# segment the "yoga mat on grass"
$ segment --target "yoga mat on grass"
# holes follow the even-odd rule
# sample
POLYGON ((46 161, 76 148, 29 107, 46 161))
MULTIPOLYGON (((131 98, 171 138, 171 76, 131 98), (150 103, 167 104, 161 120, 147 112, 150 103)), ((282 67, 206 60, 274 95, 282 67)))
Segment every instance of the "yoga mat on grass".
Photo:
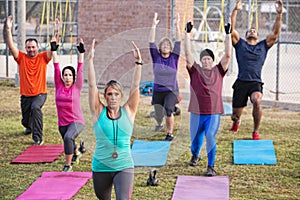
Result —
POLYGON ((63 145, 61 144, 57 145, 43 145, 31 146, 29 147, 18 156, 10 162, 14 164, 20 163, 19 164, 39 163, 52 162, 55 160, 63 153, 64 149, 63 145))
POLYGON ((217 200, 229 200, 229 180, 227 176, 216 176, 212 177, 194 176, 178 176, 173 194, 172 200, 190 200, 195 199, 204 200, 208 199, 217 200))
POLYGON ((249 164, 268 165, 274 165, 277 163, 273 142, 272 140, 234 140, 233 146, 233 150, 234 164, 249 164))
POLYGON ((16 200, 42 200, 67 199, 71 199, 87 182, 92 176, 92 172, 43 172, 41 177, 36 180, 26 191, 16 198, 16 200))
POLYGON ((131 153, 133 158, 134 164, 135 167, 140 166, 163 166, 165 165, 167 160, 171 142, 167 141, 149 141, 135 140, 132 145, 132 149, 131 153))

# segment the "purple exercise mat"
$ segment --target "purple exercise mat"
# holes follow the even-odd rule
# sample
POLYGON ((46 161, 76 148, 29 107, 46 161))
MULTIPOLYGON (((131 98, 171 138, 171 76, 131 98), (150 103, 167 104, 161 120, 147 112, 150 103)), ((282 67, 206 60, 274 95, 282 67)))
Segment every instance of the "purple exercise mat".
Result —
POLYGON ((36 180, 26 191, 16 198, 16 200, 39 200, 70 199, 79 191, 81 187, 83 187, 92 176, 92 172, 43 172, 41 177, 36 180))
POLYGON ((216 176, 212 177, 194 176, 178 176, 172 199, 173 200, 192 200, 190 199, 205 200, 209 199, 218 200, 229 200, 229 180, 227 176, 216 176))

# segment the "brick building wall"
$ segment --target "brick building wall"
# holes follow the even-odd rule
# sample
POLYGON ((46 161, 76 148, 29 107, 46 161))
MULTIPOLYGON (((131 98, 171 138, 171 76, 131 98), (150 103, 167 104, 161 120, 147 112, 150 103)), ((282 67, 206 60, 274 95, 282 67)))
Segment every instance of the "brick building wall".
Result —
MULTIPOLYGON (((153 80, 153 73, 151 60, 148 46, 148 41, 150 30, 152 24, 154 13, 157 12, 160 21, 157 27, 156 38, 157 43, 162 36, 170 36, 171 32, 171 25, 172 21, 171 16, 172 0, 154 0, 150 1, 142 0, 91 0, 87 1, 79 1, 78 14, 79 37, 83 37, 88 51, 93 38, 97 39, 97 45, 95 51, 95 57, 94 61, 96 73, 97 83, 101 85, 106 83, 109 79, 115 79, 120 81, 126 86, 130 86, 134 63, 132 51, 131 41, 135 42, 141 51, 144 62, 142 77, 142 81, 153 80)), ((192 19, 193 15, 193 0, 174 0, 175 4, 175 13, 179 13, 181 17, 180 25, 183 33, 183 26, 187 19, 192 19)), ((181 87, 184 86, 182 76, 186 76, 183 44, 182 47, 181 56, 179 67, 179 80, 181 87)), ((87 73, 85 73, 85 80, 87 77, 87 73)))

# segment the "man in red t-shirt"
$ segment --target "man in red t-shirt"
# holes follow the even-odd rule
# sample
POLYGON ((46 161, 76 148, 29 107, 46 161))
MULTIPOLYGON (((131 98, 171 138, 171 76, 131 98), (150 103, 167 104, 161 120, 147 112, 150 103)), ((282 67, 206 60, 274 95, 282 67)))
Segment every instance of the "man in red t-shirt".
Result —
POLYGON ((190 101, 188 109, 190 113, 190 129, 191 149, 192 157, 189 164, 191 166, 196 166, 200 158, 199 156, 202 145, 204 141, 204 137, 206 137, 206 148, 208 159, 207 171, 206 176, 215 176, 216 172, 214 168, 214 164, 216 152, 216 137, 220 122, 220 116, 224 111, 222 97, 222 90, 223 78, 227 72, 231 56, 231 26, 229 22, 225 27, 226 34, 225 39, 225 47, 224 54, 220 61, 216 66, 214 63, 214 55, 212 51, 208 49, 202 50, 200 54, 200 64, 197 64, 194 59, 191 50, 190 33, 193 26, 191 22, 188 22, 186 26, 185 43, 185 49, 187 69, 190 77, 190 101))
POLYGON ((34 145, 39 145, 43 144, 43 132, 43 115, 41 109, 45 102, 47 97, 47 88, 46 81, 47 65, 52 58, 52 53, 50 49, 41 53, 38 52, 39 48, 38 43, 36 39, 32 38, 27 39, 25 43, 25 47, 26 53, 21 51, 14 45, 11 31, 12 25, 12 16, 8 16, 5 26, 7 44, 13 56, 19 67, 20 81, 21 106, 22 116, 22 124, 26 129, 25 134, 29 134, 32 133, 32 138, 34 141, 34 145))

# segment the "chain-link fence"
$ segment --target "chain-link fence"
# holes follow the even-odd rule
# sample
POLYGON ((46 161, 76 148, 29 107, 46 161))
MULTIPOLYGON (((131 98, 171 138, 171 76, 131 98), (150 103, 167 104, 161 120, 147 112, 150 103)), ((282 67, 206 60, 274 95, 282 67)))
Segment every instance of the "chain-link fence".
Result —
MULTIPOLYGON (((45 50, 49 45, 50 40, 54 33, 54 28, 55 20, 58 19, 60 20, 60 25, 59 23, 60 31, 61 53, 66 55, 67 54, 76 52, 72 43, 76 43, 77 34, 78 30, 77 21, 77 11, 78 13, 77 2, 79 0, 66 0, 56 1, 34 0, 32 1, 26 1, 25 25, 24 23, 26 31, 26 37, 33 37, 38 39, 41 51, 45 50)), ((1 32, 5 22, 6 16, 6 12, 13 17, 14 27, 12 31, 14 38, 16 37, 19 24, 18 23, 18 12, 17 7, 20 6, 18 1, 7 1, 8 5, 6 5, 6 1, 0 0, 0 10, 1 32)), ((4 51, 5 44, 4 31, 3 34, 0 34, 0 55, 2 55, 4 51)), ((76 51, 76 44, 75 49, 76 51)))
MULTIPOLYGON (((285 102, 289 102, 300 103, 300 68, 299 70, 300 62, 299 58, 300 44, 300 1, 296 0, 287 0, 282 2, 284 3, 282 26, 281 32, 277 43, 270 49, 262 71, 262 78, 264 82, 264 99, 269 100, 277 100, 285 102)), ((221 53, 224 35, 222 32, 222 19, 227 20, 236 4, 236 0, 227 0, 222 6, 222 1, 214 0, 201 1, 196 0, 194 6, 194 23, 197 30, 194 35, 195 40, 194 44, 196 52, 199 53, 202 48, 206 46, 211 46, 215 52, 221 53), (207 23, 202 22, 206 18, 207 23), (222 11, 224 14, 222 17, 222 11)), ((249 27, 254 27, 258 29, 260 39, 264 39, 272 30, 277 14, 275 7, 275 1, 263 0, 242 0, 242 9, 238 12, 236 28, 242 38, 249 27)), ((233 52, 232 65, 227 77, 224 81, 224 88, 223 90, 224 96, 230 96, 232 92, 231 86, 236 78, 238 71, 235 55, 233 52)))
MULTIPOLYGON (((300 0, 283 0, 284 5, 284 9, 282 25, 282 30, 279 38, 279 42, 270 49, 263 69, 262 76, 264 83, 264 99, 293 102, 300 103, 300 90, 298 85, 300 85, 299 69, 300 63, 298 53, 300 49, 300 0)), ((197 54, 205 46, 211 46, 217 56, 222 54, 224 34, 223 29, 223 21, 228 19, 236 3, 236 0, 194 0, 194 27, 199 31, 194 34, 195 38, 195 49, 197 54), (204 16, 207 23, 203 23, 204 16)), ((59 13, 54 0, 49 4, 43 4, 47 1, 42 0, 36 1, 27 1, 26 22, 31 24, 31 28, 27 30, 27 34, 35 35, 38 39, 41 35, 45 36, 42 45, 48 45, 49 35, 40 31, 42 27, 47 27, 54 19, 49 18, 49 23, 46 23, 46 16, 44 23, 33 21, 37 19, 42 19, 42 14, 47 15, 46 9, 50 11, 50 17, 55 15, 67 19, 68 22, 65 27, 65 42, 61 46, 62 54, 68 55, 75 55, 76 51, 74 46, 77 42, 72 40, 73 36, 76 41, 77 31, 76 0, 69 1, 71 6, 66 7, 66 0, 62 5, 62 12, 59 13), (50 6, 44 10, 44 6, 50 6), (69 27, 75 23, 75 26, 69 27), (69 10, 73 12, 65 12, 69 10)), ((257 27, 260 39, 265 38, 271 31, 277 14, 275 8, 275 0, 242 0, 243 5, 238 14, 238 18, 236 28, 243 38, 245 32, 250 26, 257 27)), ((231 86, 237 75, 238 71, 234 53, 230 70, 224 82, 224 96, 232 96, 232 91, 231 86)), ((3 34, 0 34, 0 77, 6 77, 8 73, 10 78, 14 78, 15 72, 15 67, 8 68, 8 72, 5 71, 5 46, 3 34)), ((0 31, 3 31, 3 25, 5 18, 5 11, 4 0, 0 0, 0 18, 1 22, 0 31)), ((8 63, 9 66, 14 66, 15 63, 11 58, 8 63)), ((11 1, 9 1, 9 10, 12 11, 11 1)), ((67 62, 73 62, 68 59, 67 62)), ((17 8, 17 0, 15 5, 17 8)))

